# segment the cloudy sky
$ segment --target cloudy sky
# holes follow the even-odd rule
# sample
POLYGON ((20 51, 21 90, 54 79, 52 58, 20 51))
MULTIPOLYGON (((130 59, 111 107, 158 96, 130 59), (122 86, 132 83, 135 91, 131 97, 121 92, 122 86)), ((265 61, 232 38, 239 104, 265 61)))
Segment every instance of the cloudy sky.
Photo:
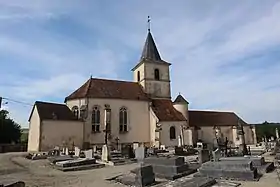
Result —
MULTIPOLYGON (((223 110, 234 111, 249 123, 268 121, 280 121, 280 1, 268 0, 207 1, 197 0, 190 1, 144 0, 139 1, 123 0, 118 1, 110 0, 94 1, 82 0, 0 0, 0 96, 32 104, 37 100, 42 100, 54 102, 63 102, 65 97, 87 80, 90 76, 111 79, 132 80, 131 68, 138 62, 147 33, 147 15, 151 16, 152 20, 151 30, 163 59, 171 63, 172 91, 173 99, 180 91, 190 103, 190 109, 223 110)), ((10 111, 12 117, 24 127, 28 126, 28 119, 32 106, 9 101, 4 107, 10 111)))

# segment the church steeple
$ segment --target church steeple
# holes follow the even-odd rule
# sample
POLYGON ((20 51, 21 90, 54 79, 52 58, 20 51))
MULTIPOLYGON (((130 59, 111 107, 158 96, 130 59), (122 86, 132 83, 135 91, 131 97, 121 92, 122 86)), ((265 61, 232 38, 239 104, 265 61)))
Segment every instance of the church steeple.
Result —
POLYGON ((162 60, 159 53, 153 38, 149 28, 148 33, 143 50, 142 52, 141 59, 142 60, 146 59, 154 61, 160 61, 162 60))
POLYGON ((170 76, 169 67, 171 64, 163 60, 162 59, 156 46, 155 42, 151 33, 150 24, 150 17, 148 17, 148 32, 140 60, 132 70, 133 72, 134 81, 139 83, 143 88, 146 93, 153 99, 171 99, 170 80, 170 76))

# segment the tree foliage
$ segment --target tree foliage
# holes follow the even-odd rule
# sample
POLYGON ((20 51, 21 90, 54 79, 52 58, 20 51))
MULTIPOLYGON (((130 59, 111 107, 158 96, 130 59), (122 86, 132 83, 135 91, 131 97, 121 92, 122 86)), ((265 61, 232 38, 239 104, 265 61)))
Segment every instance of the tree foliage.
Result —
POLYGON ((256 132, 258 140, 261 141, 262 138, 266 137, 267 139, 271 137, 276 137, 275 129, 278 127, 279 131, 280 134, 280 123, 270 123, 266 121, 261 124, 256 124, 256 132))
POLYGON ((20 125, 15 122, 8 116, 9 112, 5 110, 0 110, 0 143, 19 143, 20 141, 21 134, 21 130, 20 125))

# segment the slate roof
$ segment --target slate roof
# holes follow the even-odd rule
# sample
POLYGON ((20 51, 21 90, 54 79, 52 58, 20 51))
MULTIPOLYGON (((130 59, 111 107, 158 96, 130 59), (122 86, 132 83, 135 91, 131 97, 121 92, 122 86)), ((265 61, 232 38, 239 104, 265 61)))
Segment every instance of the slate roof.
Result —
POLYGON ((74 99, 85 98, 101 98, 116 99, 137 100, 143 100, 148 101, 149 99, 148 95, 144 92, 142 86, 135 82, 131 82, 114 80, 100 79, 95 78, 91 78, 86 82, 79 88, 67 97, 66 96, 65 101, 74 99))
POLYGON ((189 104, 187 100, 180 94, 179 94, 176 98, 173 103, 176 103, 174 104, 178 103, 179 104, 180 103, 185 104, 189 104))
POLYGON ((149 31, 143 48, 142 53, 140 60, 140 62, 131 70, 133 71, 143 63, 144 61, 148 63, 158 63, 167 65, 171 65, 171 64, 161 59, 159 52, 157 48, 154 40, 152 35, 150 31, 149 31))
POLYGON ((30 119, 34 110, 35 105, 37 108, 40 119, 41 120, 64 120, 68 121, 77 120, 73 113, 72 112, 65 104, 51 103, 48 102, 36 101, 33 107, 32 111, 30 115, 29 120, 30 122, 30 119))
POLYGON ((156 61, 160 61, 162 60, 159 53, 153 38, 151 32, 148 32, 148 33, 143 49, 141 57, 141 59, 148 59, 156 61))
POLYGON ((229 112, 211 111, 203 111, 189 110, 189 125, 192 127, 212 126, 225 126, 238 125, 239 122, 242 125, 249 125, 239 117, 233 112, 229 112))
POLYGON ((159 121, 186 121, 186 119, 181 112, 177 111, 173 106, 173 104, 171 100, 165 99, 156 99, 152 100, 152 108, 154 112, 159 119, 159 121))

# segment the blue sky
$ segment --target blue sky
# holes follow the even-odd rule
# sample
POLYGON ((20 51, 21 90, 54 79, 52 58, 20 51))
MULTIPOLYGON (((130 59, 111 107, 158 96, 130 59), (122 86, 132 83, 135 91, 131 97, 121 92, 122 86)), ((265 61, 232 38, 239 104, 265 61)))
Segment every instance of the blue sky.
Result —
MULTIPOLYGON (((113 79, 132 80, 131 68, 138 62, 147 32, 147 15, 151 16, 152 20, 151 30, 161 55, 163 59, 171 63, 172 91, 173 99, 180 91, 190 103, 190 109, 223 110, 234 111, 249 123, 268 121, 280 121, 280 21, 280 1, 268 0, 207 1, 197 0, 190 1, 144 0, 139 1, 123 0, 118 1, 108 0, 99 1, 81 0, 47 0, 1 0, 0 5, 0 63, 1 67, 0 82, 0 96, 10 98, 33 104, 37 100, 42 100, 56 102, 63 102, 65 97, 87 80, 90 76, 113 79)), ((32 107, 10 102, 3 107, 8 109, 12 117, 24 127, 28 126, 27 120, 32 107)))

